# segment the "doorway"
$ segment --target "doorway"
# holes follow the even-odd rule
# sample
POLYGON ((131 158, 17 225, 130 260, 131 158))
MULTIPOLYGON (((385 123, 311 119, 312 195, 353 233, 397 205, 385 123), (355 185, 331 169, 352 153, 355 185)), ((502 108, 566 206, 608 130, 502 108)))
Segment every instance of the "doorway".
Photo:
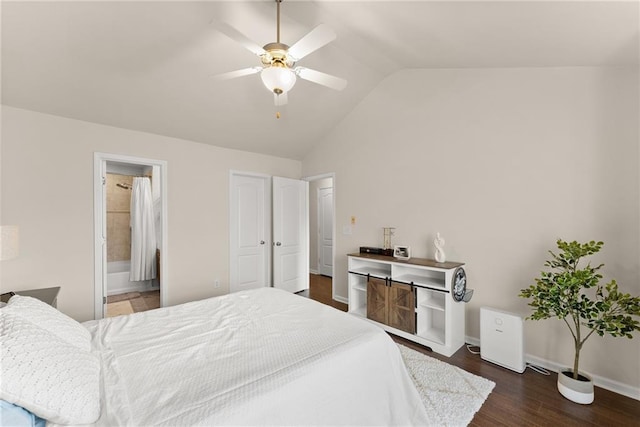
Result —
POLYGON ((309 183, 309 255, 309 261, 310 281, 316 285, 313 291, 329 295, 335 301, 335 294, 333 290, 333 271, 335 255, 334 243, 335 239, 335 199, 334 194, 335 178, 333 173, 305 178, 309 183))
POLYGON ((331 179, 326 179, 331 182, 319 187, 317 192, 318 216, 317 232, 318 240, 317 244, 318 248, 318 269, 320 274, 329 277, 333 277, 333 184, 331 179))
POLYGON ((95 278, 95 300, 94 315, 96 319, 135 312, 164 306, 168 282, 166 278, 167 243, 166 162, 156 160, 102 153, 94 153, 95 278))

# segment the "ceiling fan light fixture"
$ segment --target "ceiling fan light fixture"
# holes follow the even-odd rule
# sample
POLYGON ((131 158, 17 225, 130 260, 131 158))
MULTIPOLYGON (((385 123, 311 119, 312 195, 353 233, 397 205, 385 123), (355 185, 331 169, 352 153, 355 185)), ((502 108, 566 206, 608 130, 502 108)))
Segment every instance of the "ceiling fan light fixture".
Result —
POLYGON ((347 84, 346 80, 304 67, 295 66, 297 62, 335 39, 337 34, 327 25, 320 24, 301 38, 290 47, 280 41, 280 3, 284 0, 274 0, 277 6, 276 41, 268 43, 261 47, 234 28, 228 25, 221 25, 220 31, 238 42, 260 58, 261 66, 252 67, 225 73, 215 76, 218 80, 222 80, 260 73, 264 85, 274 95, 274 102, 277 107, 288 103, 287 94, 294 86, 298 77, 305 80, 337 90, 342 90, 347 84))
POLYGON ((292 70, 281 64, 280 66, 276 61, 272 66, 264 68, 261 73, 261 78, 266 88, 270 91, 277 94, 285 93, 292 89, 296 81, 296 75, 292 70))

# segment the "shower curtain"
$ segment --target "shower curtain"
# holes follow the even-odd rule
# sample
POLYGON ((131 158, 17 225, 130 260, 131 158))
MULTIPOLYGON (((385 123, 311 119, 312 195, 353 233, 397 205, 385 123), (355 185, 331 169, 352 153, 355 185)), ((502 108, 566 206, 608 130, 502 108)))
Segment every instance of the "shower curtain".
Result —
POLYGON ((130 222, 131 228, 131 257, 130 280, 135 281, 149 280, 156 277, 156 245, 155 222, 153 207, 153 201, 150 178, 145 177, 135 177, 133 181, 130 212, 131 218, 130 222))

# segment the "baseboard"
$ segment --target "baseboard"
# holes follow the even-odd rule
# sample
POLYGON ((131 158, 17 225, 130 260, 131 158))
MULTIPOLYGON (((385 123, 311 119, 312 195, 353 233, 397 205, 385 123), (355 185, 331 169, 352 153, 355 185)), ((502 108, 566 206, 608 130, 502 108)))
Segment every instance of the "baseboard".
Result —
MULTIPOLYGON (((625 396, 636 400, 640 400, 640 388, 636 387, 586 372, 586 373, 592 377, 594 385, 602 388, 625 396)), ((525 354, 525 359, 527 363, 545 368, 554 372, 558 372, 562 369, 566 367, 566 364, 561 364, 534 356, 529 354, 525 354)), ((480 346, 480 340, 474 337, 465 336, 466 343, 476 346, 480 346)))
MULTIPOLYGON (((640 400, 640 388, 632 386, 600 376, 585 372, 592 378, 594 385, 602 388, 628 397, 636 400, 640 400)), ((526 362, 534 365, 541 366, 549 370, 553 370, 555 373, 567 367, 567 364, 560 364, 527 354, 526 357, 526 362)))
POLYGON ((125 293, 134 292, 143 292, 153 290, 158 290, 160 287, 147 286, 145 282, 145 284, 134 286, 128 286, 120 288, 112 289, 107 289, 107 296, 117 295, 125 293))
POLYGON ((313 269, 309 269, 309 273, 311 274, 318 275, 320 274, 318 270, 313 269))

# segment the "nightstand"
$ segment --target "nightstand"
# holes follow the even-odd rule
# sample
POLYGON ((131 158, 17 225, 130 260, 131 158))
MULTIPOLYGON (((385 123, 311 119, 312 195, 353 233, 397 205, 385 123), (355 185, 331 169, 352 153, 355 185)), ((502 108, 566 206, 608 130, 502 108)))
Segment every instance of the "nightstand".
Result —
MULTIPOLYGON (((23 296, 29 296, 40 300, 56 308, 57 308, 57 297, 61 287, 52 287, 50 288, 35 289, 19 291, 15 291, 15 295, 16 294, 23 296)), ((6 295, 8 294, 3 294, 3 297, 6 295)))

